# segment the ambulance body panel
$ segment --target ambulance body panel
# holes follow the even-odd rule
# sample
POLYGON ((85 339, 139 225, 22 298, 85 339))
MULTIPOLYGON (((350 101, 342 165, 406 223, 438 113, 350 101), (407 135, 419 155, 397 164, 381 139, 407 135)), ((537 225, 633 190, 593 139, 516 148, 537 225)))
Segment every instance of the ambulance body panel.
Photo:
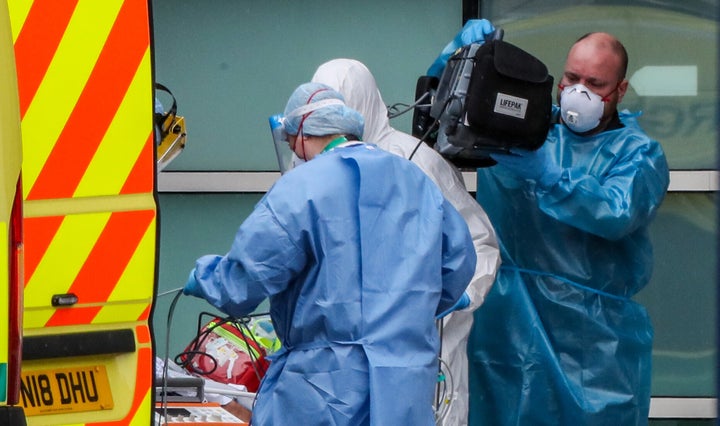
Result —
POLYGON ((151 424, 153 358, 150 319, 156 283, 157 219, 154 160, 152 75, 149 6, 147 0, 18 1, 8 0, 16 62, 22 136, 25 251, 23 364, 19 403, 24 407, 28 425, 151 424))

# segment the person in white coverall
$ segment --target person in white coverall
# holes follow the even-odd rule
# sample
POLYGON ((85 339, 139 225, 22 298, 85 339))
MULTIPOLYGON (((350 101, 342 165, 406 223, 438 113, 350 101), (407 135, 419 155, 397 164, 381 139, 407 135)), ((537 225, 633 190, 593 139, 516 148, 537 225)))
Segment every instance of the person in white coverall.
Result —
POLYGON ((473 313, 483 302, 494 281, 496 273, 500 265, 500 255, 494 230, 484 210, 467 191, 459 171, 432 148, 410 135, 397 130, 390 126, 387 108, 382 98, 373 75, 363 63, 352 59, 333 59, 319 66, 312 78, 313 82, 326 84, 342 94, 348 106, 360 112, 366 121, 362 139, 375 143, 379 148, 411 160, 439 187, 443 195, 459 212, 467 223, 472 238, 477 260, 475 272, 465 294, 448 315, 442 318, 442 344, 440 356, 449 368, 448 381, 450 385, 447 410, 437 410, 445 413, 438 423, 448 426, 468 425, 468 362, 466 350, 468 336, 472 327, 473 313))

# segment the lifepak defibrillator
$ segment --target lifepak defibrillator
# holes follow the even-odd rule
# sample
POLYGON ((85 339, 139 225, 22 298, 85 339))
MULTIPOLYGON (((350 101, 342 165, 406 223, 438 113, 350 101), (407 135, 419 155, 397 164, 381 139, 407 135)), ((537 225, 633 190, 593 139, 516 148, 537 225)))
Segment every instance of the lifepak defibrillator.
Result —
POLYGON ((413 135, 424 140, 446 158, 459 167, 486 167, 496 164, 488 155, 493 152, 508 153, 512 147, 536 151, 544 142, 551 124, 553 78, 544 63, 522 49, 500 39, 493 39, 481 44, 474 43, 463 47, 450 57, 440 79, 427 76, 420 77, 416 89, 416 99, 431 94, 430 105, 421 103, 415 109, 413 120, 413 135), (437 126, 437 132, 433 133, 433 126, 437 126))

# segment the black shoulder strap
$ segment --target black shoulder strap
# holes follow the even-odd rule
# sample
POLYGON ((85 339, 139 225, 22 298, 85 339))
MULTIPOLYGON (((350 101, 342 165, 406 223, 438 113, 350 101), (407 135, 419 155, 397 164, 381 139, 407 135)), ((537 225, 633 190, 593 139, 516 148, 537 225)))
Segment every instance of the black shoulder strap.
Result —
POLYGON ((170 125, 173 121, 176 115, 177 111, 177 103, 175 98, 171 91, 165 86, 159 83, 155 83, 155 88, 168 93, 172 100, 172 104, 167 112, 159 113, 156 116, 157 123, 161 128, 162 132, 167 132, 170 125))

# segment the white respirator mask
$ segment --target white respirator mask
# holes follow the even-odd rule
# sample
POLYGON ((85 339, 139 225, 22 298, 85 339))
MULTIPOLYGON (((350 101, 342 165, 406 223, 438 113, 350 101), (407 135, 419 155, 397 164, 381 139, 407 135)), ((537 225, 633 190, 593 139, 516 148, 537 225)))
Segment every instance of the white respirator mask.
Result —
POLYGON ((562 119, 569 129, 577 133, 583 133, 593 129, 598 126, 603 115, 604 109, 604 103, 603 98, 593 92, 581 83, 569 86, 561 87, 560 106, 562 119))

